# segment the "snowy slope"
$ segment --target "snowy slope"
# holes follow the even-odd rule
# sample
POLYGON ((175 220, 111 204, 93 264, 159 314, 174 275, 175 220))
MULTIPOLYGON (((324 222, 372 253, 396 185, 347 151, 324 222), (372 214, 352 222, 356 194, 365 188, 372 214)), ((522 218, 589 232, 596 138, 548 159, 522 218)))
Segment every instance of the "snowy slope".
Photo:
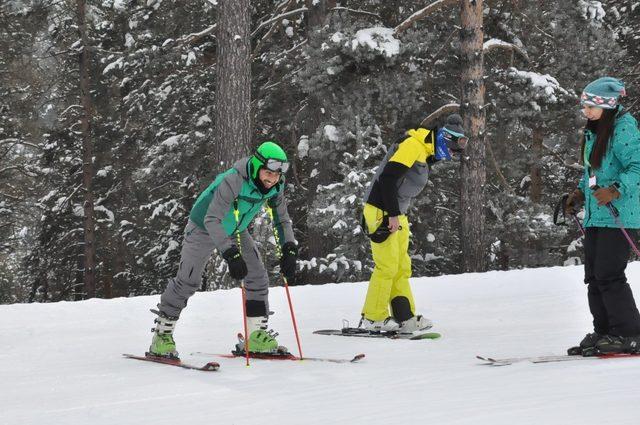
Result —
MULTIPOLYGON (((147 311, 159 301, 157 296, 53 304, 0 306, 2 349, 0 353, 0 425, 54 424, 164 425, 233 424, 506 424, 638 424, 640 420, 640 359, 540 364, 516 364, 506 367, 484 367, 473 357, 477 354, 504 356, 559 354, 591 328, 581 267, 552 268, 414 279, 413 284, 420 310, 433 319, 444 338, 436 341, 369 340, 312 335, 312 329, 339 327, 343 317, 356 320, 366 289, 366 283, 295 287, 291 290, 301 329, 303 353, 310 356, 348 356, 364 351, 368 357, 360 364, 257 361, 247 368, 242 359, 220 359, 221 370, 210 374, 120 358, 121 352, 143 353, 150 343, 153 315, 147 311)), ((183 359, 202 364, 206 359, 188 355, 194 351, 227 352, 241 327, 240 290, 195 294, 175 331, 183 359)), ((272 289, 273 327, 281 333, 280 342, 296 350, 283 288, 272 289)), ((640 300, 640 262, 629 266, 629 275, 640 300)))

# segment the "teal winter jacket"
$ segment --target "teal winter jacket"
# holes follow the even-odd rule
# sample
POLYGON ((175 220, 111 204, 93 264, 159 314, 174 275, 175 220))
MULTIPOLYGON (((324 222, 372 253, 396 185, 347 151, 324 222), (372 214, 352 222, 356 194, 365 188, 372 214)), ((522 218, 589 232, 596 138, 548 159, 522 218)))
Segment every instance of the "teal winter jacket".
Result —
MULTIPOLYGON (((618 227, 608 208, 604 206, 598 206, 597 201, 589 187, 589 172, 596 176, 596 182, 599 187, 607 187, 616 183, 621 196, 612 202, 619 212, 621 224, 627 228, 635 229, 640 228, 640 132, 636 120, 630 114, 625 112, 620 108, 615 120, 613 133, 609 142, 608 147, 599 169, 592 169, 585 160, 585 171, 578 187, 585 193, 585 216, 584 223, 585 227, 618 227)), ((596 134, 589 130, 585 130, 585 157, 589 158, 596 140, 596 134)))
POLYGON ((284 195, 284 178, 266 193, 262 193, 249 175, 249 158, 243 158, 235 163, 233 167, 217 176, 215 180, 199 195, 190 213, 190 220, 202 229, 207 231, 211 237, 217 249, 222 252, 236 244, 236 233, 244 232, 254 219, 260 212, 265 204, 273 210, 274 222, 281 244, 294 240, 291 220, 287 210, 287 205, 284 195), (235 214, 236 208, 239 212, 237 222, 235 214))

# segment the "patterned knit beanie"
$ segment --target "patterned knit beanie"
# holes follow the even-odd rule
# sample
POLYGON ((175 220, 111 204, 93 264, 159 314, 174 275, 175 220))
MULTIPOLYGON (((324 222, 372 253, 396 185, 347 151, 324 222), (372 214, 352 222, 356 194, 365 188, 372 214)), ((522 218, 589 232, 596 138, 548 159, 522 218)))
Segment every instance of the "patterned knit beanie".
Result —
POLYGON ((581 104, 606 109, 613 109, 617 107, 618 103, 618 98, 626 95, 624 84, 621 80, 610 77, 602 77, 588 84, 583 91, 581 98, 581 104))

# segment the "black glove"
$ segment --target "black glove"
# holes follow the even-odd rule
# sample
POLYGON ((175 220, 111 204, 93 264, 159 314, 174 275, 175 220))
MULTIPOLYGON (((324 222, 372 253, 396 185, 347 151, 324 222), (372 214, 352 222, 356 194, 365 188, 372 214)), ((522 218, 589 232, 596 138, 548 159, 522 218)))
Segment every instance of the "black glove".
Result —
POLYGON ((567 199, 564 206, 564 211, 565 215, 573 215, 577 214, 584 204, 584 196, 583 192, 579 189, 575 189, 572 193, 568 195, 567 199))
POLYGON ((297 246, 292 242, 286 242, 282 247, 282 256, 280 260, 280 266, 281 272, 286 279, 288 284, 294 284, 298 251, 297 246))
POLYGON ((237 280, 241 280, 245 278, 248 272, 247 266, 238 248, 234 246, 225 251, 222 255, 225 261, 227 261, 229 269, 229 274, 232 278, 237 280))

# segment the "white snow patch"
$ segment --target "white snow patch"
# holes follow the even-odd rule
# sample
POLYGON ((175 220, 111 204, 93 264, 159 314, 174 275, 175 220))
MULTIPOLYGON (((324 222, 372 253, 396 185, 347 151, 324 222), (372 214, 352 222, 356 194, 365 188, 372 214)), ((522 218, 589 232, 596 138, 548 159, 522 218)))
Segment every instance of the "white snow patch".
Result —
POLYGON ((205 126, 211 123, 212 121, 211 119, 207 114, 200 116, 197 121, 196 126, 199 127, 205 126))
POLYGON ((113 2, 113 6, 114 10, 121 11, 123 11, 127 9, 127 5, 128 1, 126 0, 114 0, 113 2))
POLYGON ((337 32, 333 34, 330 39, 333 43, 341 43, 345 38, 344 34, 340 32, 337 32))
POLYGON ((582 14, 584 18, 592 21, 601 22, 605 19, 606 13, 600 1, 593 1, 589 0, 585 1, 581 0, 578 3, 578 7, 582 10, 582 14))
POLYGON ((120 57, 122 58, 119 58, 115 61, 110 63, 105 67, 103 71, 103 75, 106 75, 116 68, 121 70, 123 66, 123 62, 124 58, 120 57))
POLYGON ((360 30, 355 35, 355 39, 353 39, 351 43, 353 51, 360 47, 366 46, 371 49, 385 54, 385 56, 390 57, 399 54, 400 48, 400 41, 394 37, 394 31, 392 28, 380 27, 374 27, 360 30))
POLYGON ((196 56, 195 52, 191 51, 189 51, 186 61, 186 66, 190 66, 196 62, 196 56))
POLYGON ((125 45, 127 48, 131 48, 135 46, 136 42, 134 38, 130 33, 126 33, 125 36, 125 45))
POLYGON ((164 140, 160 145, 164 146, 170 150, 178 146, 182 141, 185 136, 181 134, 179 135, 172 136, 164 140))
POLYGON ((299 141, 297 146, 298 156, 301 160, 302 159, 308 156, 308 153, 310 148, 309 143, 309 139, 307 135, 302 135, 299 141))
POLYGON ((330 125, 325 125, 324 128, 324 133, 325 135, 330 141, 337 142, 341 140, 340 134, 336 126, 330 125))

